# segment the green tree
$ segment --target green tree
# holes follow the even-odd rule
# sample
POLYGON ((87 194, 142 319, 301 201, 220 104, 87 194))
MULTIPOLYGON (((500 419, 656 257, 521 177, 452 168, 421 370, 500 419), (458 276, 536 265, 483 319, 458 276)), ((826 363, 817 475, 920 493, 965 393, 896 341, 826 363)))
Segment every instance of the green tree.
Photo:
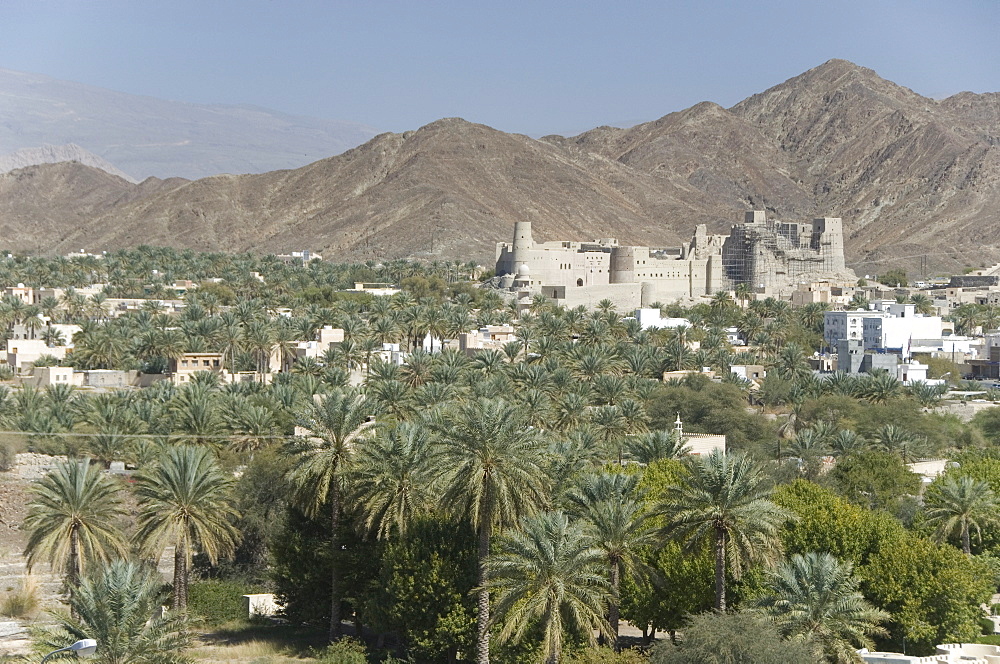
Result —
POLYGON ((430 450, 429 433, 426 428, 415 423, 403 422, 391 427, 380 427, 374 436, 359 439, 356 458, 350 480, 354 496, 364 513, 364 527, 381 539, 391 535, 405 533, 409 525, 431 503, 429 454, 430 450))
POLYGON ((373 416, 376 409, 364 396, 351 390, 341 389, 327 394, 317 403, 313 402, 303 424, 310 434, 294 449, 296 462, 288 476, 294 486, 295 500, 309 516, 315 515, 324 507, 329 510, 331 529, 330 547, 333 552, 333 563, 331 567, 331 606, 329 636, 331 642, 339 638, 341 634, 340 606, 341 602, 339 583, 340 571, 336 553, 339 546, 340 524, 344 486, 344 476, 350 467, 353 446, 360 437, 368 435, 375 422, 373 416))
POLYGON ((454 662, 458 651, 468 651, 474 647, 475 631, 475 600, 473 591, 477 576, 476 535, 468 523, 457 524, 439 517, 421 516, 411 522, 405 532, 387 542, 379 558, 379 571, 368 594, 369 612, 383 629, 397 631, 402 635, 408 655, 421 662, 454 662))
POLYGON ((47 651, 65 647, 82 638, 96 639, 98 647, 92 661, 98 664, 183 664, 194 661, 183 652, 190 642, 183 615, 177 614, 157 617, 156 612, 164 600, 158 575, 153 570, 134 562, 117 560, 88 575, 70 591, 69 603, 75 617, 61 619, 56 627, 41 633, 36 646, 47 651))
POLYGON ((536 431, 529 427, 518 407, 502 400, 485 399, 459 404, 432 424, 439 439, 433 463, 437 470, 436 482, 441 488, 441 503, 449 507, 456 516, 469 520, 477 531, 479 570, 478 578, 476 660, 478 664, 488 664, 490 612, 489 593, 489 574, 486 564, 494 528, 513 525, 519 517, 532 513, 547 501, 542 465, 545 448, 536 431))
POLYGON ((905 639, 907 651, 914 654, 933 654, 935 644, 972 641, 980 634, 981 604, 988 602, 995 589, 993 578, 984 564, 950 546, 939 545, 906 532, 900 525, 888 532, 882 543, 863 567, 856 568, 863 593, 873 604, 892 615, 892 620, 887 625, 893 650, 901 648, 905 639))
POLYGON ((546 664, 558 664, 561 658, 566 630, 586 633, 592 641, 595 628, 606 634, 613 632, 604 617, 604 609, 611 590, 603 570, 606 554, 591 545, 581 526, 570 523, 567 515, 561 512, 547 512, 522 520, 522 529, 512 531, 502 539, 497 553, 488 559, 490 588, 496 592, 496 622, 501 624, 500 639, 522 641, 534 624, 540 623, 542 632, 542 655, 546 664))
POLYGON ((680 459, 689 453, 689 449, 682 438, 678 437, 674 431, 665 431, 661 430, 630 437, 626 440, 625 447, 628 458, 647 465, 656 461, 666 459, 680 459))
POLYGON ((975 531, 981 542, 983 526, 996 522, 1000 501, 987 482, 963 475, 959 476, 946 475, 934 482, 928 490, 925 497, 927 524, 936 528, 939 541, 948 537, 957 531, 961 540, 963 553, 971 556, 971 530, 975 531))
POLYGON ((642 549, 653 542, 653 533, 647 512, 637 488, 640 477, 636 475, 608 474, 592 474, 581 477, 575 489, 569 493, 570 512, 583 520, 595 547, 605 554, 611 591, 611 598, 608 608, 607 617, 611 630, 609 637, 615 650, 619 648, 619 610, 618 597, 621 583, 622 571, 627 576, 646 571, 640 557, 642 549))
POLYGON ((51 563, 54 569, 64 569, 68 585, 73 588, 89 566, 126 554, 125 541, 117 523, 126 513, 120 498, 121 490, 114 480, 104 475, 87 461, 68 461, 59 465, 31 487, 24 527, 30 533, 25 552, 29 568, 42 559, 51 563))
POLYGON ((168 449, 155 466, 139 474, 136 481, 139 504, 137 540, 145 551, 158 557, 167 546, 174 546, 173 608, 183 611, 187 605, 187 592, 192 548, 204 552, 213 564, 222 556, 232 555, 239 535, 233 524, 237 516, 231 495, 232 481, 216 463, 211 450, 202 447, 176 446, 168 449))
POLYGON ((715 567, 715 609, 722 612, 726 611, 726 579, 727 565, 736 577, 747 563, 773 560, 780 551, 779 528, 793 515, 770 500, 772 492, 761 471, 750 458, 738 453, 727 454, 717 450, 708 455, 694 458, 686 464, 690 475, 681 483, 666 488, 664 500, 657 509, 664 520, 663 535, 687 543, 689 547, 697 546, 707 540, 712 542, 715 567))
POLYGON ((888 286, 900 286, 904 287, 908 285, 907 274, 904 270, 897 268, 891 269, 882 274, 878 275, 876 278, 878 282, 888 286))
POLYGON ((888 614, 873 607, 866 601, 858 589, 858 581, 853 577, 851 563, 842 563, 830 554, 810 552, 804 555, 797 554, 769 574, 766 594, 754 603, 776 623, 781 634, 786 638, 808 638, 820 645, 829 661, 839 664, 861 662, 856 649, 861 647, 874 648, 871 636, 887 633, 878 624, 888 619, 888 614))
POLYGON ((692 617, 689 624, 684 628, 684 638, 677 645, 668 641, 661 644, 652 651, 650 664, 803 664, 821 661, 821 657, 812 643, 805 640, 783 641, 777 627, 760 617, 749 613, 724 614, 716 613, 704 613, 692 617))
POLYGON ((907 498, 918 494, 920 489, 920 478, 906 467, 899 456, 887 452, 875 451, 862 451, 842 458, 830 473, 830 477, 839 491, 851 501, 875 509, 885 509, 895 513, 907 498))

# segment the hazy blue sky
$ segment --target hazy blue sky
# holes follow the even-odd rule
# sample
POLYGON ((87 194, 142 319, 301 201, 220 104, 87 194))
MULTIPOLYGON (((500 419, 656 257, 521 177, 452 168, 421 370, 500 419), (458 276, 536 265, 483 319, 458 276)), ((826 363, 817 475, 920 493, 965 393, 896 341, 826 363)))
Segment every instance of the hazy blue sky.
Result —
POLYGON ((151 0, 0 0, 0 67, 32 72, 133 93, 201 103, 247 103, 295 113, 362 122, 383 130, 403 131, 443 117, 459 116, 505 130, 533 134, 572 133, 603 124, 635 124, 708 99, 727 106, 834 57, 849 59, 924 95, 940 97, 964 90, 1000 92, 1000 1, 836 1, 674 2, 422 1, 402 2, 151 0))

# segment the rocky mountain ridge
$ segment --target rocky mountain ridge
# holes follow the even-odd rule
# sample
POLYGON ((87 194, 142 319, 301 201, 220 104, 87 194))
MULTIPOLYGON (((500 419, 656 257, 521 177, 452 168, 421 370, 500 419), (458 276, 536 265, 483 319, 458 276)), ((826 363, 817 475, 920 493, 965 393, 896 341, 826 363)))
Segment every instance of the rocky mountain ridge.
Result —
POLYGON ((48 145, 31 148, 23 148, 7 155, 0 155, 0 174, 27 167, 40 164, 67 162, 78 162, 84 165, 96 168, 136 184, 136 180, 105 160, 75 144, 70 143, 58 146, 48 145))
POLYGON ((720 233, 742 218, 743 210, 766 208, 773 217, 800 222, 822 214, 844 218, 849 262, 860 274, 925 263, 932 272, 1000 261, 1000 94, 962 93, 941 101, 925 98, 850 62, 833 60, 725 109, 709 101, 631 128, 600 127, 574 137, 550 136, 537 140, 452 118, 437 121, 412 132, 380 135, 358 147, 297 169, 258 174, 130 184, 80 172, 87 167, 39 166, 0 176, 0 231, 15 249, 52 252, 83 247, 94 250, 148 243, 214 250, 285 251, 309 247, 337 260, 379 260, 402 256, 475 259, 490 265, 495 241, 508 239, 515 220, 532 220, 537 240, 615 237, 626 243, 669 246, 689 237, 699 222, 720 233), (23 231, 27 222, 47 206, 53 225, 43 234, 23 231), (71 199, 73 179, 94 181, 89 204, 71 199), (38 204, 41 182, 50 187, 48 204, 38 204))

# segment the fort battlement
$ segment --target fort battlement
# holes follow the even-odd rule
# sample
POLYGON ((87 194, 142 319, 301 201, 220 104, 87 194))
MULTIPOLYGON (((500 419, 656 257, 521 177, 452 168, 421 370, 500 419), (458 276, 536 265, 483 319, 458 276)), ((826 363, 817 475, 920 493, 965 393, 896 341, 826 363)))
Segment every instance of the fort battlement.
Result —
POLYGON ((738 284, 747 284, 756 290, 778 294, 790 293, 798 282, 822 279, 855 280, 855 275, 844 266, 842 219, 826 217, 804 224, 769 220, 764 210, 747 212, 743 223, 734 225, 729 235, 709 235, 704 225, 697 226, 690 242, 674 249, 653 249, 643 246, 620 246, 616 239, 608 238, 588 242, 562 241, 539 243, 533 241, 530 222, 516 222, 513 243, 497 243, 496 268, 502 287, 524 293, 538 293, 572 306, 579 304, 591 305, 602 299, 610 299, 624 307, 645 306, 655 301, 666 302, 712 294, 720 290, 731 290, 738 284))

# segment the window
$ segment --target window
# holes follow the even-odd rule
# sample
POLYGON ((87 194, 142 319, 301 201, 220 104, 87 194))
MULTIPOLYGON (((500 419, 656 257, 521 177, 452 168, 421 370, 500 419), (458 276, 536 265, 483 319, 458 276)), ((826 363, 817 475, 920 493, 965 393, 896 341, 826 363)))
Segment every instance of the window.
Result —
MULTIPOLYGON (((582 278, 578 278, 577 281, 577 285, 578 287, 582 287, 584 284, 583 280, 582 278)), ((15 351, 16 353, 16 348, 15 351)))

